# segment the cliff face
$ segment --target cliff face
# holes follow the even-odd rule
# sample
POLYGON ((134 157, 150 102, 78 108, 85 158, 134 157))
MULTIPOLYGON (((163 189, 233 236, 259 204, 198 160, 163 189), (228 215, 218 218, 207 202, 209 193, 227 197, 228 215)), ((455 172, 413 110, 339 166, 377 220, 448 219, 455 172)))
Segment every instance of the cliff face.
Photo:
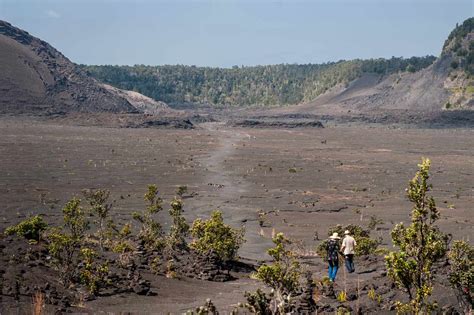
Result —
POLYGON ((386 75, 366 74, 352 82, 347 86, 338 86, 310 102, 299 107, 302 110, 322 114, 367 114, 393 112, 411 112, 432 113, 455 109, 474 110, 474 18, 470 18, 454 29, 445 42, 440 56, 428 67, 415 72, 402 72, 386 75))
POLYGON ((94 79, 89 77, 73 63, 49 44, 4 21, 0 21, 0 79, 0 113, 26 113, 39 114, 77 112, 102 112, 125 113, 137 112, 136 108, 125 98, 105 88, 94 79))
POLYGON ((442 57, 450 59, 449 75, 445 81, 444 87, 449 91, 449 98, 444 107, 448 109, 474 109, 474 18, 469 18, 451 32, 443 47, 442 57))

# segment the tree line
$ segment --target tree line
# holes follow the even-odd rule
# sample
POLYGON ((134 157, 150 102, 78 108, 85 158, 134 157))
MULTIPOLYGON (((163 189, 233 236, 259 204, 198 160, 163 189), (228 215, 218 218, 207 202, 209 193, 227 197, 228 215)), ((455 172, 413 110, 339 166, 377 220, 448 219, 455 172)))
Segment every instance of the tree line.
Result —
POLYGON ((386 75, 404 71, 415 72, 427 67, 433 63, 436 58, 432 56, 406 58, 394 57, 387 59, 378 59, 341 61, 318 64, 285 64, 258 66, 235 66, 231 68, 219 68, 176 65, 151 66, 141 65, 127 66, 99 65, 80 65, 88 74, 105 83, 124 89, 136 91, 157 100, 176 106, 187 104, 204 104, 214 106, 244 106, 255 105, 264 106, 296 104, 313 100, 317 96, 338 85, 345 85, 366 73, 374 73, 382 75, 386 75))

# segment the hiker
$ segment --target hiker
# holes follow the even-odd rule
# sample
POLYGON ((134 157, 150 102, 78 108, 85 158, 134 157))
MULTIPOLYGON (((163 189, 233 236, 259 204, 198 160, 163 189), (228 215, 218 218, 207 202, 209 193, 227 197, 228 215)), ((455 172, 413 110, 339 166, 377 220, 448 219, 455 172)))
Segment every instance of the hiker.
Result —
POLYGON ((343 252, 345 259, 345 265, 349 273, 353 273, 355 270, 354 262, 355 246, 357 245, 355 240, 351 235, 350 237, 350 232, 351 231, 347 230, 344 232, 345 236, 342 242, 341 252, 342 251, 343 252))
POLYGON ((326 249, 327 249, 328 265, 329 263, 328 272, 329 280, 334 283, 338 269, 339 263, 338 254, 339 256, 340 247, 339 242, 340 238, 336 232, 329 237, 326 249))

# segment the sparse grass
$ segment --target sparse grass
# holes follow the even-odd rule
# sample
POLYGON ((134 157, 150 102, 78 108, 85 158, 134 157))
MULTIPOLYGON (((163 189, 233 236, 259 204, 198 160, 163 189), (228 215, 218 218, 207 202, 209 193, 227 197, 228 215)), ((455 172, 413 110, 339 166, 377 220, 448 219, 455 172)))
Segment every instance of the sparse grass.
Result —
POLYGON ((468 85, 465 90, 465 92, 470 94, 474 94, 474 85, 468 85))
POLYGON ((370 291, 369 289, 367 294, 370 299, 375 301, 377 293, 376 295, 376 293, 373 287, 372 289, 371 287, 370 291))
POLYGON ((346 302, 347 300, 347 295, 345 291, 340 291, 337 296, 337 300, 340 302, 346 302))

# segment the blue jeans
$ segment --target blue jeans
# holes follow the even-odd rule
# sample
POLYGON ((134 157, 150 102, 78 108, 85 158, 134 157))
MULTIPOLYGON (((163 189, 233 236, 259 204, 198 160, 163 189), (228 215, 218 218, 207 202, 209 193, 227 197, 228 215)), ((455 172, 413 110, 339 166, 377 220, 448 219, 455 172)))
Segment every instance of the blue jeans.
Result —
POLYGON ((355 271, 354 260, 353 262, 354 255, 352 254, 349 254, 345 255, 345 265, 349 273, 353 273, 355 271))
POLYGON ((334 261, 330 260, 328 261, 329 265, 328 274, 330 280, 334 282, 337 274, 338 268, 338 261, 334 261))

